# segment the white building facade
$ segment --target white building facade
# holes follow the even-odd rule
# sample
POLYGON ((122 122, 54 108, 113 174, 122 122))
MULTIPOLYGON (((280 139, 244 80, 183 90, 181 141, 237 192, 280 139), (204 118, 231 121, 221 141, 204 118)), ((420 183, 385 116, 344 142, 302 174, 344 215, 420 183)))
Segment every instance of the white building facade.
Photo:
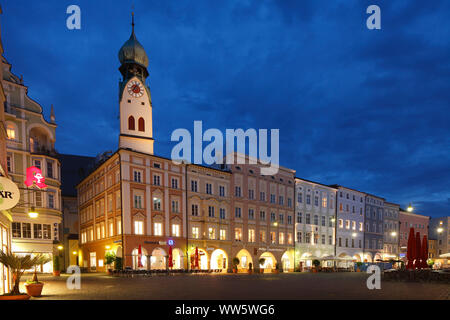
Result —
POLYGON ((337 189, 314 182, 298 178, 295 179, 296 201, 296 215, 295 228, 296 234, 295 238, 296 256, 296 268, 308 268, 312 266, 312 260, 316 259, 320 259, 327 256, 334 256, 335 252, 335 233, 336 195, 337 189))
POLYGON ((347 259, 351 262, 350 257, 355 261, 360 262, 364 260, 363 250, 364 240, 364 220, 365 194, 356 190, 336 185, 334 187, 338 188, 337 195, 337 216, 336 239, 336 256, 342 259, 347 259))

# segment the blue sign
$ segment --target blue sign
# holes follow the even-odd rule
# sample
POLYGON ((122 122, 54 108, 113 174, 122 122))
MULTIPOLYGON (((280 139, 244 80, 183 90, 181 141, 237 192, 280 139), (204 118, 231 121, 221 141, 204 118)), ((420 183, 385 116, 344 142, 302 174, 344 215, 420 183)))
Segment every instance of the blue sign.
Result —
POLYGON ((170 239, 167 241, 167 242, 169 246, 173 246, 174 244, 174 240, 170 239))

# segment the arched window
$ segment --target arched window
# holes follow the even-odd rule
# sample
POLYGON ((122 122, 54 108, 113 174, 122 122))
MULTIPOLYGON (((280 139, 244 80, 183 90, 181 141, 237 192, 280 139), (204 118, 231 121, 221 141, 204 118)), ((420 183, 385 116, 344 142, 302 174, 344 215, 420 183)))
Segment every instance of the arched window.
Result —
POLYGON ((128 119, 128 130, 135 130, 135 120, 133 116, 130 116, 128 119))
POLYGON ((138 130, 144 132, 145 132, 145 120, 141 117, 140 119, 139 117, 138 124, 138 130))

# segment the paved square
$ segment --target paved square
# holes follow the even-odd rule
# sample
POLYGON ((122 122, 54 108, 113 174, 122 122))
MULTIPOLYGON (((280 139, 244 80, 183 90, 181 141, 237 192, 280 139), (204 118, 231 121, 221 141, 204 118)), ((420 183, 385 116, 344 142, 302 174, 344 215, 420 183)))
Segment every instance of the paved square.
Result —
POLYGON ((50 276, 40 276, 40 280, 44 282, 43 297, 36 299, 77 299, 84 300, 107 299, 116 299, 139 300, 145 299, 158 300, 187 300, 256 299, 287 300, 322 299, 450 299, 450 284, 401 282, 381 281, 381 290, 367 290, 366 281, 369 275, 364 273, 292 273, 290 274, 265 274, 241 275, 237 274, 211 275, 177 275, 171 276, 161 275, 149 277, 120 278, 112 277, 102 274, 82 274, 80 290, 67 290, 66 285, 67 275, 63 275, 59 278, 50 276))

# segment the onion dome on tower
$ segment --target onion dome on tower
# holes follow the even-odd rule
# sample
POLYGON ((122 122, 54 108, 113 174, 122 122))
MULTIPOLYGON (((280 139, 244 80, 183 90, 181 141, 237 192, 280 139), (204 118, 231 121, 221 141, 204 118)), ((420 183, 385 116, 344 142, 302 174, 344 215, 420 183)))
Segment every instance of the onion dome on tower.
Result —
POLYGON ((141 81, 145 81, 149 74, 147 69, 149 65, 149 60, 144 48, 137 39, 134 29, 134 13, 132 13, 132 33, 129 39, 124 44, 119 51, 119 59, 121 66, 119 69, 125 79, 128 79, 135 75, 143 80, 141 81))

